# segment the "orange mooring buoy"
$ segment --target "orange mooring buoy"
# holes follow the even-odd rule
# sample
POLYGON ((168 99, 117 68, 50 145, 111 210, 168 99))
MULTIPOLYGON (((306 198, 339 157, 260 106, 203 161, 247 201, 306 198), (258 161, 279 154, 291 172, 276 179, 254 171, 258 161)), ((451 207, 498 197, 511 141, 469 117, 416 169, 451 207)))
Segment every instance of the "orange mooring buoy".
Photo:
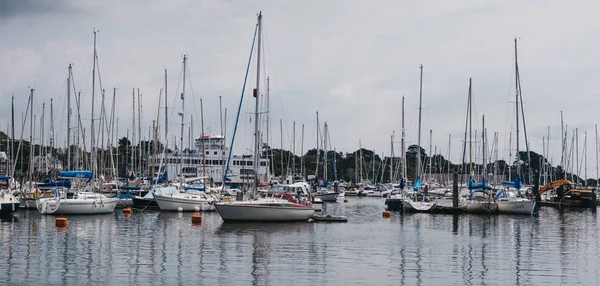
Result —
POLYGON ((391 216, 391 212, 389 211, 384 211, 382 214, 383 217, 386 218, 390 218, 391 216))
POLYGON ((200 216, 197 212, 196 214, 192 215, 192 224, 202 224, 202 216, 200 216))
POLYGON ((123 211, 124 214, 131 214, 132 212, 131 208, 124 208, 123 211))
POLYGON ((344 203, 348 203, 348 200, 346 199, 344 199, 344 203))
POLYGON ((58 218, 57 217, 55 223, 56 227, 61 228, 67 227, 68 223, 68 220, 66 218, 62 217, 58 218))

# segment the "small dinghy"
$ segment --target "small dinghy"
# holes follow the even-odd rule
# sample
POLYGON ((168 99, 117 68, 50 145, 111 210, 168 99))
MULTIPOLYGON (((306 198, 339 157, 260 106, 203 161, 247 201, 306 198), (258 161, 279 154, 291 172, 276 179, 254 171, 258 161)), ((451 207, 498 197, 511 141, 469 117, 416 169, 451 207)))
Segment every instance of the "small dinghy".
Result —
POLYGON ((348 221, 346 216, 341 216, 323 215, 313 215, 311 219, 315 221, 335 222, 346 222, 348 221))

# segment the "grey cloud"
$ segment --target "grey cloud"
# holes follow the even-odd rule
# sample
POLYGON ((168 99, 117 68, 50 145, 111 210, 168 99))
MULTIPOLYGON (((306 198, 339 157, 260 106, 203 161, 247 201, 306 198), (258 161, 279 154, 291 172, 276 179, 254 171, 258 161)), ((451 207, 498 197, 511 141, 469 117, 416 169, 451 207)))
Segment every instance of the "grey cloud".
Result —
POLYGON ((40 0, 42 1, 34 0, 0 0, 0 18, 7 18, 32 15, 35 14, 43 14, 72 11, 74 8, 70 1, 62 0, 40 0))

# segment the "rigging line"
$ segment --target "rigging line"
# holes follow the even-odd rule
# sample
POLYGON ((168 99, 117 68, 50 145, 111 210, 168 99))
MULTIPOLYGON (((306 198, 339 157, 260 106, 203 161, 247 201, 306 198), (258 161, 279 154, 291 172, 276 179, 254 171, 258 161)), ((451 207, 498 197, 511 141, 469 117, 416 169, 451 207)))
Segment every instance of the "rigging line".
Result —
MULTIPOLYGON (((240 115, 241 108, 243 103, 244 94, 246 89, 246 85, 250 68, 253 53, 256 40, 256 37, 258 29, 258 22, 255 27, 254 35, 249 58, 246 71, 244 80, 241 94, 235 122, 233 133, 229 150, 225 173, 223 175, 222 192, 225 188, 225 184, 227 180, 227 174, 229 173, 230 167, 231 158, 237 129, 240 115)), ((253 156, 257 156, 260 154, 256 154, 253 156)))
MULTIPOLYGON (((277 96, 280 106, 282 114, 282 118, 285 126, 286 128, 284 129, 288 130, 287 125, 287 121, 285 117, 286 112, 285 112, 280 89, 278 82, 274 64, 272 60, 270 64, 272 71, 272 75, 274 82, 275 80, 275 85, 277 92, 277 96)), ((270 45, 265 26, 264 22, 262 27, 265 43, 266 48, 270 59, 274 59, 271 52, 270 45)), ((288 131, 287 133, 288 137, 290 136, 288 131)), ((265 49, 265 47, 262 48, 265 49)))

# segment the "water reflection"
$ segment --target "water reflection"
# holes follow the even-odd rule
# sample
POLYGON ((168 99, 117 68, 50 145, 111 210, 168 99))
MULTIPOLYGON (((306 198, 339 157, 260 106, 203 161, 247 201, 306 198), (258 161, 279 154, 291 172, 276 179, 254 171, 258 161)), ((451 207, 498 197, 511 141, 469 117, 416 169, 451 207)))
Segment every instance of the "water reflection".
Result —
POLYGON ((367 198, 351 198, 350 202, 327 204, 325 209, 332 214, 348 216, 349 222, 342 224, 303 223, 283 224, 224 224, 217 213, 203 213, 203 225, 192 226, 190 213, 165 213, 157 212, 137 213, 127 216, 118 211, 114 215, 69 217, 69 227, 63 232, 56 230, 53 217, 39 215, 35 212, 19 212, 16 217, 0 221, 0 275, 6 284, 40 284, 40 276, 49 284, 158 284, 162 285, 189 284, 315 285, 338 284, 343 281, 366 285, 382 284, 387 285, 463 285, 504 284, 525 285, 538 284, 593 285, 600 280, 600 274, 593 269, 598 262, 600 244, 596 213, 542 208, 538 217, 516 216, 440 215, 394 213, 390 219, 381 218, 382 200, 367 198))

